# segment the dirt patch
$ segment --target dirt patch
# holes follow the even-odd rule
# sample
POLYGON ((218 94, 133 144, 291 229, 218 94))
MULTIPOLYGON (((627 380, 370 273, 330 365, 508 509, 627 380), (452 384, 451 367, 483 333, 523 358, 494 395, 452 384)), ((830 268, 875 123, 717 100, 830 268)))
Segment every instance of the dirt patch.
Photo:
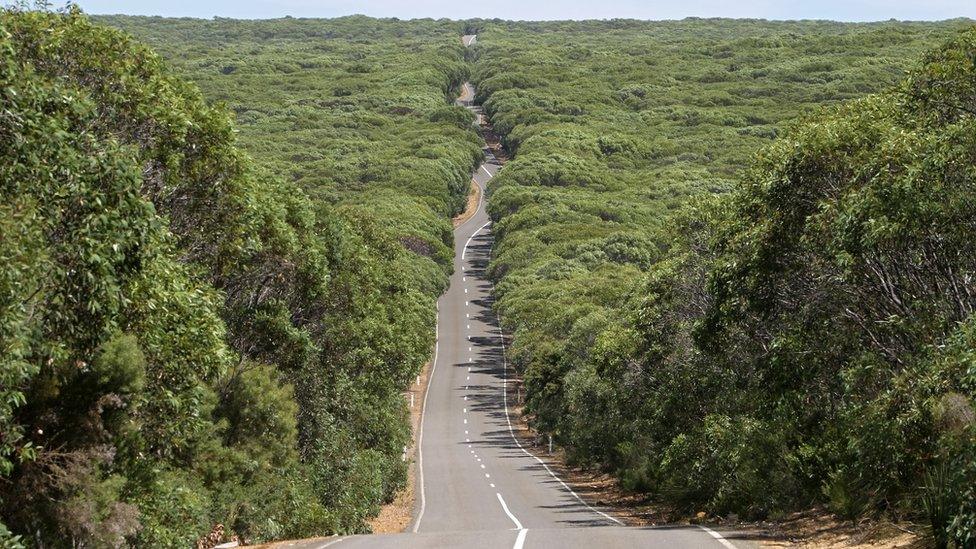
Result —
POLYGON ((304 546, 307 544, 315 542, 320 542, 325 543, 335 539, 335 535, 330 537, 305 538, 300 540, 284 540, 255 545, 244 545, 249 549, 284 549, 292 546, 300 542, 304 546))
POLYGON ((415 466, 412 462, 409 468, 406 488, 397 494, 394 501, 381 507, 379 514, 367 522, 374 533, 379 534, 398 533, 405 532, 409 527, 412 521, 415 498, 414 488, 415 482, 415 466))
POLYGON ((931 538, 922 527, 914 524, 882 520, 861 522, 856 524, 839 520, 826 510, 821 508, 795 513, 779 521, 741 522, 733 515, 726 517, 711 517, 701 513, 690 516, 640 494, 631 493, 622 488, 616 478, 603 472, 567 465, 566 452, 555 444, 550 454, 548 439, 531 428, 523 414, 521 398, 524 393, 520 378, 510 378, 508 394, 513 431, 523 446, 543 461, 565 482, 588 503, 609 514, 629 526, 645 526, 685 524, 706 524, 736 531, 734 539, 752 542, 763 548, 884 549, 920 549, 932 546, 931 538))
POLYGON ((923 528, 909 523, 896 523, 889 521, 873 521, 854 524, 849 521, 839 521, 824 509, 815 509, 789 515, 786 519, 765 525, 763 530, 767 537, 760 546, 775 548, 797 547, 810 548, 847 549, 851 548, 866 549, 919 549, 932 546, 932 541, 923 528))
POLYGON ((453 218, 452 222, 455 229, 471 218, 477 210, 478 205, 481 198, 481 190, 479 185, 478 185, 472 180, 469 187, 469 192, 466 205, 465 210, 457 216, 453 218))

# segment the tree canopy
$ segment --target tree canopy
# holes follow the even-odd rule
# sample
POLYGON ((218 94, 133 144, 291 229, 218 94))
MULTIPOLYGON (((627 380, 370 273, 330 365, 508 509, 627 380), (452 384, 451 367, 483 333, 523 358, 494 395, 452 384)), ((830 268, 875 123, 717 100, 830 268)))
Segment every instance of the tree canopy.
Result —
MULTIPOLYGON (((187 546, 221 523, 228 533, 253 541, 368 529, 365 521, 407 481, 401 450, 410 440, 406 406, 400 393, 427 360, 433 341, 434 303, 450 271, 450 216, 462 206, 470 170, 481 155, 474 132, 449 113, 448 93, 465 75, 459 52, 445 39, 403 61, 400 82, 362 97, 356 110, 334 103, 305 107, 306 99, 270 93, 283 87, 261 79, 234 88, 266 102, 271 124, 295 129, 269 139, 244 132, 245 144, 266 141, 282 164, 302 152, 322 159, 302 179, 255 148, 244 154, 230 110, 204 100, 202 93, 145 46, 124 33, 95 23, 76 10, 56 14, 8 9, 0 14, 3 61, 2 160, 2 305, 0 313, 3 347, 0 466, 3 522, 29 544, 187 546)), ((399 25, 353 17, 320 36, 319 53, 335 49, 339 67, 320 59, 307 66, 322 82, 362 61, 365 46, 355 43, 364 33, 396 39, 399 25)), ((231 22, 214 22, 228 33, 234 34, 231 22)), ((336 102, 352 101, 337 89, 336 102)))
POLYGON ((973 544, 974 394, 971 339, 976 291, 973 278, 974 190, 973 94, 976 33, 967 22, 850 25, 824 22, 784 23, 690 20, 666 23, 614 22, 515 24, 487 22, 479 35, 474 74, 486 109, 515 157, 497 178, 489 200, 498 240, 492 264, 504 324, 514 333, 513 358, 524 374, 528 411, 534 424, 565 444, 573 461, 610 468, 629 489, 650 493, 683 513, 701 509, 762 519, 823 501, 845 519, 886 512, 929 521, 938 543, 973 544), (935 41, 954 37, 918 63, 911 60, 935 41))

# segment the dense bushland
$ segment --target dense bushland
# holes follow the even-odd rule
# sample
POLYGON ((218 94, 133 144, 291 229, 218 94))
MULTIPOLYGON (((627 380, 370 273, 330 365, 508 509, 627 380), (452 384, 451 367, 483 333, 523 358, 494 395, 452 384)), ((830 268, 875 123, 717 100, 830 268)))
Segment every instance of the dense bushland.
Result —
POLYGON ((83 15, 7 11, 0 23, 0 544, 14 538, 48 546, 187 546, 217 523, 252 540, 365 529, 364 520, 406 480, 400 452, 409 437, 401 391, 430 353, 436 296, 452 266, 450 217, 460 209, 480 149, 468 113, 449 104, 471 61, 486 110, 515 157, 494 181, 490 205, 498 244, 491 267, 516 366, 524 373, 532 421, 565 444, 574 460, 612 469, 626 485, 688 510, 767 516, 821 501, 846 518, 886 512, 929 520, 939 541, 972 546, 976 529, 974 260, 974 118, 976 35, 970 30, 916 65, 917 56, 970 24, 966 22, 853 24, 732 21, 533 23, 372 20, 368 19, 245 21, 99 17, 153 45, 167 62, 121 32, 94 25, 83 15), (480 32, 478 45, 465 52, 456 38, 463 29, 480 32))
POLYGON ((671 23, 484 24, 475 51, 479 97, 515 157, 495 180, 490 205, 498 240, 492 264, 503 322, 514 334, 513 359, 524 373, 528 410, 537 426, 556 435, 576 461, 612 468, 627 487, 653 494, 681 509, 764 517, 822 501, 847 519, 885 511, 931 521, 936 539, 965 547, 974 544, 974 413, 976 365, 973 361, 974 253, 976 122, 976 30, 967 32, 931 55, 896 89, 807 115, 797 125, 787 121, 819 103, 831 103, 890 88, 922 49, 961 28, 963 23, 859 25, 685 20, 671 23), (705 191, 733 190, 717 198, 705 191))
POLYGON ((402 266, 413 282, 433 295, 442 291, 451 267, 453 238, 448 218, 463 209, 471 172, 481 157, 480 140, 471 129, 472 117, 466 110, 452 105, 460 85, 468 76, 458 22, 425 20, 403 21, 355 16, 328 20, 287 18, 267 21, 205 20, 112 16, 96 18, 147 41, 177 72, 197 83, 208 100, 223 102, 235 113, 242 146, 264 167, 303 188, 316 203, 330 204, 356 225, 372 225, 363 232, 379 231, 415 251, 402 266))
MULTIPOLYGON (((349 112, 345 125, 319 119, 322 128, 347 128, 352 136, 383 126, 390 138, 368 142, 377 157, 371 157, 349 139, 323 136, 309 153, 340 158, 315 186, 259 166, 240 150, 229 111, 208 105, 196 87, 175 76, 154 53, 118 31, 95 25, 78 12, 59 14, 6 10, 0 13, 0 263, 0 380, 0 540, 18 533, 26 543, 50 546, 187 546, 217 523, 251 540, 364 530, 366 519, 406 481, 401 451, 410 438, 401 390, 427 359, 433 337, 434 301, 450 267, 441 254, 450 234, 448 218, 464 195, 463 174, 481 153, 444 97, 457 78, 456 50, 424 51, 409 61, 448 67, 396 88, 422 95, 409 112, 349 112), (411 180, 397 180, 392 157, 427 171, 411 180), (415 132, 441 144, 411 149, 415 132), (374 190, 378 191, 357 201, 351 191, 356 185, 374 190), (410 186, 402 199, 389 192, 398 181, 410 186)), ((332 23, 353 36, 371 24, 377 36, 397 33, 395 25, 353 20, 332 23)), ((314 123, 313 112, 284 105, 280 124, 314 123)), ((356 47, 338 32, 334 42, 352 58, 356 47)), ((269 149, 286 150, 285 139, 271 135, 269 149)), ((378 98, 399 106, 400 97, 378 98)))

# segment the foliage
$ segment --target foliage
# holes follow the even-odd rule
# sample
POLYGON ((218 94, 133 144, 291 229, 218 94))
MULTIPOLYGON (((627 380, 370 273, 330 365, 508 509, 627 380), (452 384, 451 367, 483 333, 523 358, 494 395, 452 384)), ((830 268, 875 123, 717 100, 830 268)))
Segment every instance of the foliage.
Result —
POLYGON ((97 21, 124 29, 152 45, 182 75, 198 84, 209 100, 224 102, 236 115, 242 144, 264 167, 306 190, 312 199, 333 205, 356 226, 363 218, 379 220, 382 232, 414 252, 397 259, 398 267, 412 274, 411 283, 434 296, 441 293, 452 266, 453 240, 448 218, 464 208, 470 174, 481 157, 480 141, 471 129, 471 114, 450 104, 468 73, 458 35, 460 24, 444 20, 398 21, 357 16, 326 20, 288 18, 266 21, 174 19, 101 15, 97 21))
POLYGON ((366 520, 406 482, 407 411, 400 393, 430 354, 437 296, 453 267, 451 216, 463 208, 470 172, 482 155, 469 113, 449 103, 469 75, 512 160, 492 183, 490 209, 497 241, 491 266, 505 327, 515 333, 511 359, 524 374, 531 420, 566 445, 573 461, 610 468, 631 489, 652 493, 682 509, 765 516, 821 501, 846 518, 891 511, 926 519, 939 543, 971 546, 976 535, 974 243, 976 35, 967 22, 858 24, 711 20, 547 22, 343 19, 255 21, 98 17, 150 43, 162 58, 123 32, 100 26, 75 10, 52 14, 9 8, 0 13, 0 405, 0 545, 186 547, 218 523, 252 541, 367 529, 366 520), (956 33, 894 88, 915 55, 956 33), (465 51, 456 38, 460 32, 479 32, 478 44, 465 51))
POLYGON ((497 242, 491 269, 497 280, 500 313, 515 336, 512 351, 516 364, 526 372, 530 410, 544 429, 554 428, 565 402, 561 379, 572 369, 573 354, 566 348, 573 324, 600 310, 605 318, 614 319, 647 268, 668 244, 666 220, 692 195, 726 191, 749 156, 779 131, 784 122, 813 107, 879 90, 897 77, 912 55, 952 29, 955 24, 886 24, 854 25, 825 22, 771 22, 692 19, 665 23, 630 21, 526 23, 472 22, 480 34, 472 53, 478 97, 510 152, 517 156, 494 181, 490 204, 497 242))
MULTIPOLYGON (((0 276, 0 335, 3 345, 0 393, 0 515, 8 528, 29 543, 48 546, 187 546, 219 524, 251 541, 366 529, 365 520, 407 480, 400 453, 410 434, 401 390, 428 357, 433 335, 434 303, 450 269, 450 216, 463 200, 469 169, 481 156, 475 135, 450 108, 446 97, 464 74, 458 50, 443 39, 416 52, 399 83, 359 97, 359 108, 311 104, 298 97, 269 94, 275 74, 243 86, 226 78, 223 83, 281 116, 260 130, 306 125, 295 134, 257 137, 245 130, 245 145, 273 142, 274 159, 253 148, 263 167, 242 151, 228 111, 208 104, 195 86, 178 77, 157 55, 122 32, 94 24, 77 10, 49 14, 10 8, 0 13, 3 109, 0 113, 0 251, 5 267, 0 276), (294 157, 299 149, 329 153, 318 173, 294 157), (307 167, 307 180, 292 176, 275 162, 307 167)), ((338 66, 324 58, 308 61, 309 87, 287 88, 320 97, 315 85, 343 72, 371 74, 364 53, 381 49, 355 42, 366 26, 378 41, 402 33, 401 24, 354 18, 335 22, 309 57, 335 49, 338 66)), ((277 35, 306 38, 307 22, 275 22, 277 35)), ((215 24, 230 33, 249 24, 222 21, 215 24)), ((4 544, 22 539, 3 533, 4 544)))
POLYGON ((973 279, 974 190, 973 65, 976 32, 969 30, 932 54, 892 91, 886 91, 918 52, 969 24, 965 22, 852 24, 700 20, 659 23, 626 21, 535 23, 482 22, 474 56, 479 98, 514 157, 495 180, 490 208, 498 241, 491 266, 504 323, 513 332, 512 359, 524 373, 528 409, 537 427, 555 434, 575 461, 609 467, 627 487, 652 493, 686 511, 701 509, 763 517, 825 500, 846 519, 889 510, 931 520, 937 539, 964 547, 972 541, 971 461, 973 392, 969 335, 976 292, 973 279), (812 107, 849 100, 826 110, 812 107))

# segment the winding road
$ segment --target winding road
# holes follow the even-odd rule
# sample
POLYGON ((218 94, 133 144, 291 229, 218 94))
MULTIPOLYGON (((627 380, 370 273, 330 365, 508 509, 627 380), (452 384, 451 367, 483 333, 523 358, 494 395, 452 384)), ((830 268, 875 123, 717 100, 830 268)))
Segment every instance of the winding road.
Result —
MULTIPOLYGON (((484 190, 502 166, 486 147, 486 159, 472 177, 482 190, 476 212, 454 231, 456 270, 438 304, 437 343, 418 436, 417 501, 411 533, 351 536, 308 542, 296 542, 291 546, 311 549, 334 548, 400 548, 477 547, 506 549, 588 547, 749 548, 749 542, 728 540, 724 534, 698 526, 625 527, 607 511, 592 507, 519 442, 514 435, 506 387, 509 372, 498 320, 492 309, 492 285, 485 274, 492 247, 491 224, 484 207, 484 190)), ((472 109, 480 117, 480 108, 472 105, 473 89, 467 82, 457 102, 472 109)), ((465 45, 475 42, 473 36, 464 36, 465 45)))

